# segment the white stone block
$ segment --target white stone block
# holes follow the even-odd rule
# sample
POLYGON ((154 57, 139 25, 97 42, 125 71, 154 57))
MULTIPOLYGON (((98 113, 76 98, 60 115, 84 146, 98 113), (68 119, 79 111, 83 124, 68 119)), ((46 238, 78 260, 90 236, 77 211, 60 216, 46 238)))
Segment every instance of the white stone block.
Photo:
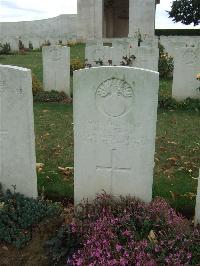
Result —
POLYGON ((192 98, 200 98, 200 92, 196 89, 199 87, 200 83, 196 78, 197 75, 200 71, 199 67, 200 65, 200 49, 198 48, 194 48, 188 47, 190 48, 182 48, 176 49, 174 60, 174 69, 173 80, 172 97, 176 99, 177 100, 183 100, 189 97, 192 98))
POLYGON ((196 203, 195 214, 195 225, 200 224, 200 170, 199 172, 198 186, 197 189, 196 203))
POLYGON ((43 58, 43 80, 44 88, 47 92, 48 91, 54 90, 62 92, 61 91, 65 92, 69 97, 70 95, 70 48, 69 48, 65 46, 58 45, 54 45, 56 46, 44 46, 42 50, 43 58))
POLYGON ((94 67, 99 65, 100 64, 95 62, 103 61, 102 62, 104 66, 108 66, 109 64, 109 60, 112 60, 112 47, 99 45, 89 45, 91 46, 86 46, 85 53, 85 59, 87 60, 86 63, 89 64, 94 67))
POLYGON ((155 71, 158 71, 159 52, 159 50, 158 48, 146 47, 139 47, 137 48, 131 49, 131 54, 135 55, 136 59, 133 62, 132 66, 135 67, 147 69, 155 71))
POLYGON ((116 196, 123 195, 131 195, 139 198, 147 202, 151 201, 152 197, 152 190, 154 159, 156 128, 158 99, 159 77, 160 73, 142 69, 127 67, 100 67, 75 71, 74 76, 74 122, 75 156, 74 160, 75 166, 75 202, 78 203, 84 198, 93 199, 97 193, 101 193, 103 190, 116 196))
POLYGON ((16 191, 30 197, 37 197, 37 185, 36 168, 35 147, 34 130, 33 107, 32 88, 31 71, 23 68, 3 65, 0 65, 0 182, 3 186, 3 189, 9 189, 13 190, 12 186, 16 186, 16 191))
POLYGON ((120 65, 122 61, 124 56, 126 56, 130 58, 133 54, 136 57, 131 66, 141 68, 147 69, 155 71, 158 71, 159 49, 158 51, 158 48, 146 47, 140 47, 132 48, 132 46, 128 46, 127 49, 124 49, 119 47, 115 48, 114 46, 113 51, 113 57, 112 59, 113 65, 119 66, 120 65))

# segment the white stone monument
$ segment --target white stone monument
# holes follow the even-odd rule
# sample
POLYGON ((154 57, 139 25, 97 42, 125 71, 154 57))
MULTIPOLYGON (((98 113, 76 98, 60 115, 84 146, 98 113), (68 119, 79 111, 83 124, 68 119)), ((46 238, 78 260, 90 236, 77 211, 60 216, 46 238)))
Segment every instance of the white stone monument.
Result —
POLYGON ((197 189, 196 203, 195 216, 195 225, 200 224, 200 170, 199 172, 198 186, 197 189))
POLYGON ((112 47, 100 45, 88 45, 90 46, 86 46, 85 53, 85 55, 86 63, 92 66, 92 67, 96 66, 100 66, 100 61, 104 66, 108 66, 109 65, 109 61, 112 60, 112 47))
POLYGON ((136 57, 134 58, 136 59, 132 61, 132 67, 135 67, 147 69, 155 71, 158 71, 159 52, 158 48, 148 47, 132 47, 131 45, 127 45, 127 49, 118 46, 113 48, 113 55, 112 59, 113 65, 119 66, 123 60, 123 57, 126 56, 129 58, 132 56, 136 57))
POLYGON ((154 159, 156 128, 159 80, 159 73, 153 71, 128 67, 110 67, 108 66, 81 70, 74 73, 74 114, 75 162, 75 202, 77 203, 84 198, 93 199, 97 193, 101 193, 103 190, 116 196, 129 194, 137 197, 147 202, 151 201, 152 197, 152 190, 154 159))
POLYGON ((33 107, 32 88, 31 71, 27 69, 12 66, 0 65, 0 182, 3 186, 3 190, 8 189, 14 190, 12 186, 16 186, 16 191, 30 197, 37 197, 37 187, 36 166, 35 149, 34 130, 33 107))
POLYGON ((44 90, 49 91, 53 90, 66 92, 65 93, 69 96, 70 96, 70 48, 69 48, 65 46, 58 45, 55 45, 51 46, 44 46, 42 50, 43 58, 43 78, 44 90))
POLYGON ((176 49, 174 60, 174 71, 173 78, 172 97, 176 99, 177 100, 183 100, 189 97, 192 98, 199 98, 200 100, 200 91, 196 89, 199 87, 199 82, 196 78, 197 75, 200 71, 199 66, 200 68, 200 48, 194 48, 190 47, 188 48, 182 48, 176 49))
POLYGON ((155 71, 158 71, 159 52, 159 49, 154 47, 150 47, 144 46, 146 47, 140 47, 131 49, 131 54, 133 54, 136 58, 133 62, 132 66, 135 67, 147 69, 155 71))

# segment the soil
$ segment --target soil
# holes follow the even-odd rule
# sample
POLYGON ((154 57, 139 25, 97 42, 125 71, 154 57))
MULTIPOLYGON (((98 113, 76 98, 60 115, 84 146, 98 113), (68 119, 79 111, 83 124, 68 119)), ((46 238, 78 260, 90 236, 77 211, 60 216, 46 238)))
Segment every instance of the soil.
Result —
POLYGON ((44 246, 45 242, 56 234, 56 230, 62 225, 63 221, 63 217, 56 217, 56 218, 45 220, 45 222, 41 223, 38 227, 34 229, 33 234, 33 236, 31 242, 24 248, 19 250, 11 246, 6 245, 0 243, 0 265, 3 266, 42 266, 49 265, 48 259, 45 254, 44 246))

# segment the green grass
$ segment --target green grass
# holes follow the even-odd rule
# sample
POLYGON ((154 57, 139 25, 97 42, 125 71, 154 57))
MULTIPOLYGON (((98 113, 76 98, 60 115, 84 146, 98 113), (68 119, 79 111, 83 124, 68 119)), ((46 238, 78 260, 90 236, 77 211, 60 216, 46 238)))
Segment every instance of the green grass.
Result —
MULTIPOLYGON (((195 203, 195 196, 197 184, 198 168, 200 164, 200 124, 199 113, 182 111, 177 112, 167 111, 159 111, 158 116, 156 150, 155 159, 156 163, 155 167, 153 193, 154 196, 162 196, 169 200, 174 207, 189 216, 193 215, 195 203)), ((73 147, 72 106, 60 104, 34 104, 35 116, 36 140, 37 158, 37 162, 46 163, 42 172, 38 174, 38 183, 40 191, 44 186, 47 196, 52 198, 60 198, 64 197, 73 198, 73 180, 66 181, 63 175, 59 172, 58 167, 62 167, 73 166, 73 147)))
POLYGON ((17 66, 24 67, 32 70, 32 71, 37 77, 41 82, 42 80, 42 53, 40 52, 29 52, 23 55, 18 54, 10 55, 0 55, 0 64, 12 65, 17 66))
MULTIPOLYGON (((199 113, 186 111, 159 111, 158 116, 157 133, 154 180, 153 193, 154 196, 162 196, 170 201, 170 202, 176 209, 180 210, 185 214, 191 216, 194 211, 198 172, 200 164, 200 118, 199 113)), ((38 182, 39 192, 43 191, 51 199, 73 198, 73 179, 69 179, 60 172, 58 167, 62 167, 73 166, 73 130, 72 105, 58 104, 34 104, 36 140, 36 146, 37 162, 45 164, 43 171, 38 174, 38 182)), ((31 52, 24 55, 0 56, 0 63, 16 65, 31 68, 33 72, 42 81, 42 63, 41 52, 31 52)), ((79 58, 84 61, 84 44, 79 44, 71 48, 71 58, 79 58)), ((160 80, 160 94, 170 96, 172 80, 160 80)))
MULTIPOLYGON (((4 55, 0 55, 0 64, 13 65, 28 68, 32 70, 32 71, 37 77, 41 82, 42 80, 43 73, 42 66, 42 52, 38 52, 32 51, 34 52, 27 52, 24 54, 4 55)), ((76 45, 71 47, 71 51, 70 56, 71 54, 71 59, 79 58, 82 62, 84 62, 85 52, 85 44, 78 44, 76 45)))

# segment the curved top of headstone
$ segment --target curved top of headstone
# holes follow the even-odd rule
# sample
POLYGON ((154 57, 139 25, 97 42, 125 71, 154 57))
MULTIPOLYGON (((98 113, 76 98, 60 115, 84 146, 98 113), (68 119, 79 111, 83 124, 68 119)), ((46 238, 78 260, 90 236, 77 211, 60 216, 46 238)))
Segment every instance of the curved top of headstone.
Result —
POLYGON ((6 69, 10 69, 22 71, 27 72, 32 71, 30 69, 16 66, 8 65, 4 65, 0 64, 0 68, 6 69))
POLYGON ((124 66, 100 66, 101 67, 84 68, 86 69, 75 70, 74 73, 83 72, 94 71, 102 69, 102 70, 104 69, 108 70, 108 69, 112 71, 112 70, 117 69, 115 70, 120 69, 123 71, 126 70, 126 71, 128 70, 129 71, 133 71, 133 69, 137 71, 149 72, 150 73, 159 75, 159 72, 147 69, 134 67, 124 66))

